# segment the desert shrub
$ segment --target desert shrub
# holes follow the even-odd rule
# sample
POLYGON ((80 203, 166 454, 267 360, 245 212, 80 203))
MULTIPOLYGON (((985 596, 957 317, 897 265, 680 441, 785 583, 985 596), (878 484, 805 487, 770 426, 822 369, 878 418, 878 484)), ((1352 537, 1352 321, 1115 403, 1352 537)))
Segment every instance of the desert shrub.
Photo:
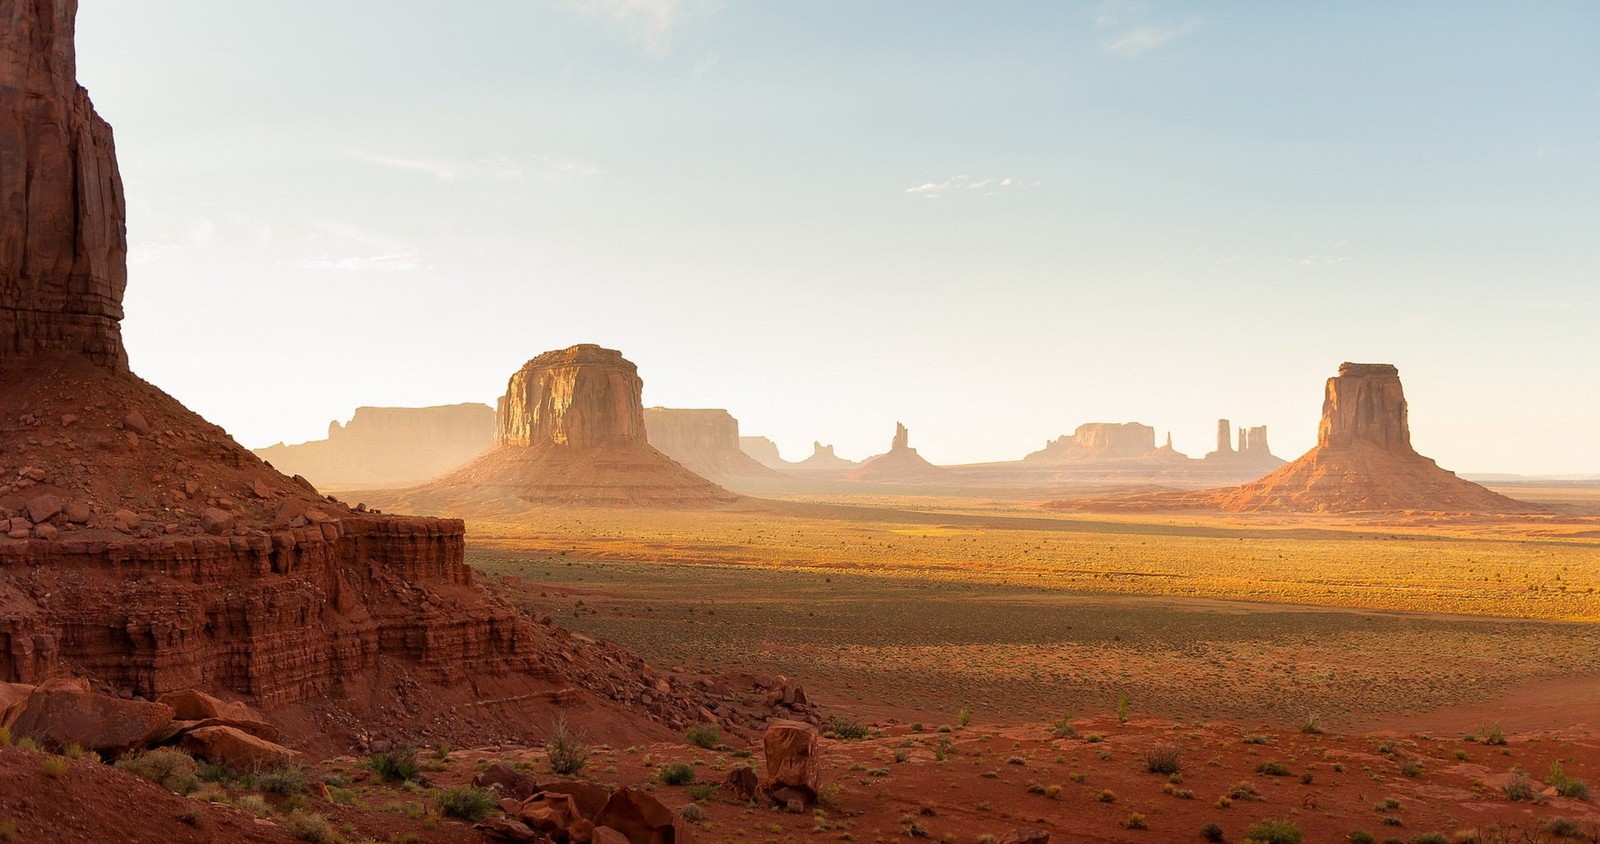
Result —
POLYGON ((1378 812, 1384 812, 1398 810, 1401 804, 1397 798, 1391 797, 1387 797, 1382 800, 1374 804, 1374 810, 1378 812))
POLYGON ((1280 819, 1268 819, 1255 824, 1246 831, 1245 840, 1262 844, 1301 844, 1303 837, 1302 831, 1291 821, 1280 819))
POLYGON ((42 763, 42 769, 44 774, 48 777, 54 779, 59 778, 67 772, 70 763, 65 759, 57 756, 51 756, 44 759, 42 763))
POLYGON ((835 716, 829 720, 824 729, 825 732, 830 732, 842 740, 861 740, 871 737, 871 728, 856 721, 850 720, 835 716))
POLYGON ((1258 764, 1256 771, 1259 774, 1273 776, 1287 776, 1291 773, 1286 766, 1275 760, 1266 760, 1258 764))
POLYGON ((1321 726, 1318 717, 1315 713, 1308 713, 1299 728, 1301 733, 1308 734, 1321 734, 1325 731, 1321 726))
POLYGON ((1561 763, 1557 762, 1552 763, 1548 779, 1552 787, 1556 789, 1558 795, 1567 798, 1582 800, 1588 799, 1589 789, 1585 781, 1571 778, 1567 776, 1561 763))
POLYGON ((1496 724, 1494 725, 1480 728, 1479 739, 1483 744, 1490 745, 1505 746, 1508 742, 1500 726, 1496 724))
POLYGON ((70 742, 61 749, 60 754, 66 758, 75 760, 83 757, 85 753, 81 745, 77 742, 70 742))
POLYGON ((1364 830, 1355 830, 1347 835, 1346 840, 1351 844, 1377 844, 1377 839, 1371 833, 1364 830))
POLYGON ((925 725, 921 722, 915 722, 910 726, 910 731, 914 733, 921 733, 925 731, 925 725))
POLYGON ((1029 782, 1024 789, 1029 793, 1034 794, 1045 794, 1045 788, 1044 784, 1034 781, 1036 782, 1029 782))
POLYGON ((687 790, 691 798, 696 801, 705 801, 714 795, 717 789, 717 785, 708 783, 690 785, 687 790))
POLYGON ((1425 766, 1420 760, 1412 759, 1403 763, 1400 770, 1402 774, 1408 777, 1415 778, 1421 776, 1425 771, 1425 766))
POLYGON ((318 814, 296 810, 284 817, 281 824, 284 831, 297 840, 309 842, 313 844, 333 844, 339 839, 325 817, 318 814))
POLYGON ((1397 827, 1404 826, 1404 820, 1397 816, 1387 816, 1382 819, 1382 823, 1387 826, 1393 826, 1397 827))
POLYGON ((1412 837, 1409 844, 1451 844, 1449 837, 1441 832, 1431 832, 1420 834, 1412 837))
POLYGON ((1243 743, 1254 745, 1267 745, 1271 742, 1267 736, 1259 734, 1249 734, 1242 738, 1243 743))
POLYGON ((1108 789, 1100 791, 1096 798, 1098 802, 1109 803, 1114 803, 1116 800, 1116 796, 1114 792, 1108 789))
POLYGON ((1116 714, 1120 723, 1126 723, 1130 714, 1130 703, 1129 698, 1125 695, 1119 695, 1116 710, 1116 714))
POLYGON ((267 817, 273 815, 273 809, 261 796, 253 794, 249 794, 239 797, 235 805, 239 808, 261 817, 267 817))
POLYGON ((964 708, 959 710, 956 717, 957 723, 960 727, 965 727, 970 725, 973 714, 969 708, 964 708))
POLYGON ((191 805, 184 808, 179 817, 180 823, 197 828, 203 828, 207 822, 207 816, 204 809, 198 805, 191 805))
POLYGON ((581 732, 571 729, 564 720, 558 720, 553 726, 545 747, 551 772, 561 775, 575 775, 587 765, 589 754, 587 741, 581 732))
POLYGON ((1121 826, 1126 829, 1135 830, 1143 830, 1147 829, 1147 824, 1144 815, 1138 812, 1134 812, 1129 815, 1121 822, 1121 826))
POLYGON ((1171 775, 1179 772, 1181 749, 1176 745, 1164 745, 1146 751, 1145 758, 1147 771, 1151 773, 1171 775))
POLYGON ((683 762, 672 762, 660 766, 657 771, 657 779, 663 784, 671 786, 687 785, 695 779, 695 773, 692 766, 683 762))
POLYGON ((720 728, 716 724, 705 722, 695 724, 688 729, 685 735, 686 740, 691 744, 706 749, 712 749, 719 745, 722 737, 720 728))
POLYGON ((1069 773, 1069 778, 1076 783, 1083 784, 1086 780, 1086 774, 1080 772, 1074 771, 1069 773))
POLYGON ((404 747, 371 755, 366 763, 383 781, 402 782, 416 779, 421 771, 415 748, 404 747))
POLYGON ((677 814, 685 820, 692 822, 699 822, 705 818, 705 813, 703 808, 697 803, 689 803, 679 809, 677 814))
POLYGON ((497 803, 485 790, 472 786, 465 785, 449 788, 439 793, 435 798, 435 807, 442 816, 453 818, 474 823, 481 821, 499 808, 497 803))
POLYGON ((1540 823, 1540 829, 1547 834, 1557 838, 1577 838, 1583 835, 1582 827, 1577 820, 1565 817, 1556 817, 1546 819, 1540 823))
POLYGON ((14 821, 8 820, 0 823, 0 841, 7 842, 12 842, 16 840, 18 836, 18 829, 17 825, 14 821))
POLYGON ((1046 786, 1044 792, 1047 797, 1051 799, 1059 799, 1062 789, 1062 787, 1058 784, 1051 784, 1046 786))
POLYGON ((1209 842, 1222 842, 1225 840, 1224 833, 1221 827, 1214 823, 1207 823, 1201 827, 1199 833, 1202 839, 1209 842))
POLYGON ((1532 784, 1525 772, 1518 769, 1513 769, 1503 787, 1503 792, 1508 799, 1517 802, 1532 800, 1535 794, 1532 784))
POLYGON ((9 746, 12 742, 12 735, 10 730, 5 727, 0 727, 0 747, 9 746))
POLYGON ((288 796, 301 794, 305 792, 308 786, 308 777, 305 770, 296 766, 281 766, 261 772, 255 776, 255 785, 260 791, 288 796))
POLYGON ((1007 764, 1020 766, 1024 766, 1026 763, 1026 759, 1020 756, 1011 756, 1006 760, 1007 764))
POLYGON ((1051 730, 1051 735, 1056 738, 1074 738, 1077 734, 1075 727, 1068 721, 1063 719, 1054 723, 1051 730))
POLYGON ((39 752, 41 749, 37 741, 32 736, 23 736, 15 741, 15 746, 19 749, 32 752, 39 752))
POLYGON ((976 844, 996 844, 997 840, 996 836, 992 834, 980 834, 976 840, 976 844))
POLYGON ((1254 800, 1259 798, 1259 792, 1252 782, 1246 780, 1235 784, 1229 791, 1226 796, 1233 800, 1254 800))
POLYGON ((199 789, 198 764, 190 755, 176 748, 159 748, 154 750, 124 756, 115 763, 115 767, 161 786, 177 794, 186 795, 199 789))

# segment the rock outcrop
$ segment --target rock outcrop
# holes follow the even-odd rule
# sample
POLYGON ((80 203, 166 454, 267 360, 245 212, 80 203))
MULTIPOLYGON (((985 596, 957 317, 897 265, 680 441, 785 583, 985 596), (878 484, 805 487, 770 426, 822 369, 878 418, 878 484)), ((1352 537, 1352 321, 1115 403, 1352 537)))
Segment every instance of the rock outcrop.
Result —
POLYGON ((701 477, 721 483, 736 483, 746 479, 775 480, 783 478, 780 473, 751 457, 742 450, 738 422, 728 411, 720 409, 684 409, 653 407, 644 410, 644 421, 649 444, 701 477))
POLYGON ((1048 442, 1044 449, 1027 455, 1023 460, 1038 462, 1093 463, 1147 459, 1160 456, 1160 451, 1155 444, 1155 429, 1136 422, 1123 423, 1086 423, 1079 426, 1071 436, 1065 436, 1048 442))
POLYGON ((658 736, 693 716, 699 701, 690 694, 655 689, 650 708, 634 707, 633 683, 606 675, 618 654, 584 645, 480 590, 464 560, 462 521, 385 516, 323 497, 307 482, 274 471, 222 431, 128 371, 118 326, 125 277, 122 202, 109 133, 73 80, 75 0, 0 0, 0 306, 0 524, 0 683, 40 683, 72 674, 119 699, 150 698, 185 687, 247 701, 287 723, 285 739, 323 743, 424 728, 455 742, 530 735, 563 705, 610 715, 636 737, 658 736))
POLYGON ((1207 454, 1204 459, 1210 464, 1221 467, 1249 469, 1264 472, 1283 465, 1286 461, 1273 455, 1268 444, 1266 426, 1240 427, 1237 434, 1237 448, 1232 444, 1231 423, 1229 419, 1218 419, 1217 449, 1207 454))
POLYGON ((782 458, 779 448, 776 443, 767 437, 753 436, 740 436, 739 445, 742 451, 763 465, 780 472, 790 464, 782 458))
POLYGON ((127 278, 123 191, 110 126, 96 114, 86 91, 77 84, 74 39, 76 0, 13 0, 0 7, 0 210, 0 365, 24 362, 41 353, 68 352, 117 371, 127 370, 127 358, 121 339, 122 300, 127 278))
POLYGON ((1124 496, 1086 501, 1057 502, 1051 505, 1062 509, 1139 510, 1202 508, 1239 512, 1264 511, 1339 513, 1413 511, 1482 514, 1539 512, 1540 508, 1502 496, 1438 467, 1433 461, 1416 453, 1411 446, 1408 413, 1398 372, 1393 365, 1343 363, 1338 374, 1327 381, 1317 445, 1301 457, 1254 482, 1235 487, 1189 493, 1124 496))
POLYGON ((496 410, 478 402, 419 408, 387 407, 358 407, 349 423, 330 422, 327 439, 289 445, 281 443, 254 450, 255 454, 287 474, 303 476, 319 487, 339 489, 371 489, 406 486, 426 481, 463 464, 492 446, 495 440, 496 410))
POLYGON ((846 480, 882 483, 924 483, 949 480, 950 472, 930 463, 920 456, 915 449, 909 446, 909 432, 903 424, 897 423, 896 432, 889 451, 864 461, 860 466, 844 476, 846 480))
POLYGON ((533 504, 668 507, 705 507, 733 502, 737 496, 686 469, 648 443, 641 398, 643 384, 635 366, 617 351, 586 344, 540 354, 511 376, 506 395, 499 400, 496 446, 468 464, 428 484, 375 500, 454 514, 472 514, 533 504))

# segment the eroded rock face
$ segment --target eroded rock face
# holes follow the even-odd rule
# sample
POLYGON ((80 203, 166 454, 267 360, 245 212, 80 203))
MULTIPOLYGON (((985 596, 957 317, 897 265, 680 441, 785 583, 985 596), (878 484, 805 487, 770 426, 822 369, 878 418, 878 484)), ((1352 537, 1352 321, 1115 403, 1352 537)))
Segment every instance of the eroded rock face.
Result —
POLYGON ((583 343, 563 350, 546 352, 529 361, 512 376, 498 410, 497 442, 524 447, 547 444, 577 448, 616 443, 646 443, 647 439, 641 399, 643 383, 634 364, 623 358, 621 352, 583 343))
POLYGON ((95 112, 86 91, 77 85, 74 38, 76 0, 18 0, 0 5, 0 365, 49 351, 82 354, 98 365, 119 369, 128 367, 119 326, 126 279, 123 189, 116 161, 111 128, 95 112))
POLYGON ((358 407, 349 423, 331 422, 327 439, 292 445, 278 444, 253 451, 284 473, 303 476, 322 488, 364 489, 403 486, 423 482, 461 465, 493 446, 496 438, 496 410, 484 404, 468 403, 424 408, 358 407))
POLYGON ((801 722, 779 719, 769 724, 763 738, 763 749, 766 762, 768 791, 774 792, 784 789, 792 789, 802 794, 806 802, 812 802, 821 789, 821 761, 819 753, 819 731, 811 725, 801 722))
POLYGON ((1340 449, 1361 446, 1373 447, 1402 454, 1412 454, 1407 407, 1397 368, 1388 364, 1359 364, 1346 362, 1340 366, 1338 375, 1328 379, 1317 444, 1323 448, 1340 449))
POLYGON ((1041 461, 1097 462, 1136 459, 1153 456, 1156 451, 1154 428, 1135 422, 1123 423, 1086 423, 1079 426, 1072 435, 1052 440, 1040 451, 1027 455, 1026 460, 1041 461))
POLYGON ((739 445, 742 451, 763 465, 780 471, 788 466, 788 462, 783 459, 776 443, 767 437, 751 436, 740 436, 739 445))
POLYGON ((424 486, 375 499, 404 506, 458 513, 478 513, 489 507, 502 512, 508 500, 537 504, 576 504, 609 506, 698 507, 733 502, 737 496, 680 465, 648 443, 641 398, 643 384, 634 365, 618 352, 589 344, 540 354, 512 376, 499 406, 497 446, 464 466, 424 486))
POLYGON ((844 476, 847 480, 886 483, 921 483, 948 480, 948 471, 930 463, 909 446, 909 432, 903 424, 897 423, 890 451, 864 461, 860 466, 844 476))
POLYGON ((781 475, 742 451, 738 422, 728 411, 720 409, 684 409, 653 407, 643 411, 648 440, 651 445, 698 475, 719 482, 737 481, 743 479, 775 479, 781 475))

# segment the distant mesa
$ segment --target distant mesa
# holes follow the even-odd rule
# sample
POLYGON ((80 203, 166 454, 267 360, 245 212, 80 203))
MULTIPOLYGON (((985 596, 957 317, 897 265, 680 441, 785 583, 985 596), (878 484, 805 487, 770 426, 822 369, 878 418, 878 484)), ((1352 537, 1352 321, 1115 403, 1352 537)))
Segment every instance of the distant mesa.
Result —
MULTIPOLYGON (((1394 365, 1343 363, 1338 374, 1327 381, 1317 445, 1300 458, 1253 482, 1236 487, 1194 492, 1119 496, 1088 500, 1054 502, 1048 506, 1060 509, 1109 510, 1213 509, 1237 512, 1261 511, 1331 513, 1416 511, 1477 514, 1538 513, 1542 508, 1505 497, 1438 467, 1433 461, 1416 453, 1411 445, 1408 412, 1397 369, 1394 365)), ((1227 440, 1219 425, 1219 445, 1227 440)))
POLYGON ((778 471, 782 477, 819 481, 839 480, 862 464, 836 456, 833 445, 826 445, 818 441, 813 443, 813 453, 804 460, 793 462, 782 459, 776 444, 766 437, 740 437, 740 446, 743 451, 763 465, 778 471))
POLYGON ((358 407, 349 423, 330 422, 327 439, 291 445, 280 443, 253 451, 284 473, 301 475, 326 489, 370 489, 409 486, 426 481, 462 465, 495 443, 496 411, 480 402, 418 408, 392 407, 358 407))
POLYGON ((1072 435, 1049 441, 1043 449, 1025 456, 1024 461, 1034 463, 1063 463, 1078 464, 1141 460, 1188 459, 1172 448, 1170 434, 1164 447, 1158 448, 1155 444, 1155 428, 1135 422, 1122 423, 1086 423, 1079 426, 1072 435))
POLYGON ((863 464, 837 456, 833 445, 814 441, 812 455, 796 464, 795 468, 798 473, 810 476, 842 477, 863 464))
POLYGON ((742 451, 738 421, 725 409, 685 409, 654 407, 644 410, 644 422, 649 444, 700 476, 721 483, 736 482, 748 479, 781 479, 782 474, 742 451))
POLYGON ((634 364, 617 351, 585 344, 538 355, 509 378, 507 393, 498 401, 496 445, 478 458, 428 484, 398 494, 398 500, 433 509, 463 512, 491 504, 566 504, 633 507, 702 507, 736 501, 738 496, 687 469, 650 445, 641 398, 643 383, 634 364))
POLYGON ((790 464, 782 458, 779 448, 775 442, 765 436, 740 436, 739 441, 739 447, 746 454, 768 468, 781 471, 790 464))
MULTIPOLYGON (((950 476, 948 470, 933 465, 920 456, 915 449, 909 446, 909 432, 903 424, 897 423, 890 451, 866 460, 857 468, 845 475, 846 480, 883 483, 916 483, 948 480, 950 476)), ((832 456, 830 448, 826 455, 832 456)))
POLYGON ((1248 466, 1264 472, 1283 465, 1287 462, 1272 454, 1268 443, 1266 426, 1240 427, 1237 433, 1237 449, 1234 445, 1230 419, 1218 419, 1216 450, 1209 453, 1204 458, 1207 462, 1232 466, 1248 466))

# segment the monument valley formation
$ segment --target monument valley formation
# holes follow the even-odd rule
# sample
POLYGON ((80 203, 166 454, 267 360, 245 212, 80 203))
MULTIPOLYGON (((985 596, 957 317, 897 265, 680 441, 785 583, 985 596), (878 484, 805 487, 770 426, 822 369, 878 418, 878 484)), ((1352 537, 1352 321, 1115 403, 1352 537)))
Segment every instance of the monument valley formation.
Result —
POLYGON ((886 452, 850 461, 819 440, 797 461, 727 408, 646 407, 646 380, 621 351, 586 343, 537 354, 508 378, 498 400, 413 408, 360 406, 322 440, 250 450, 132 371, 121 331, 128 283, 127 206, 112 133, 76 80, 76 0, 0 0, 0 787, 0 841, 539 842, 558 844, 939 840, 948 844, 1048 844, 1052 841, 1485 842, 1600 840, 1600 812, 1587 784, 1600 774, 1600 498, 1584 482, 1524 481, 1498 490, 1458 477, 1412 449, 1410 414, 1395 365, 1344 363, 1327 383, 1315 448, 1287 464, 1269 450, 1266 426, 1218 420, 1215 450, 1193 459, 1143 422, 1086 422, 1016 460, 935 466, 898 421, 886 452))

